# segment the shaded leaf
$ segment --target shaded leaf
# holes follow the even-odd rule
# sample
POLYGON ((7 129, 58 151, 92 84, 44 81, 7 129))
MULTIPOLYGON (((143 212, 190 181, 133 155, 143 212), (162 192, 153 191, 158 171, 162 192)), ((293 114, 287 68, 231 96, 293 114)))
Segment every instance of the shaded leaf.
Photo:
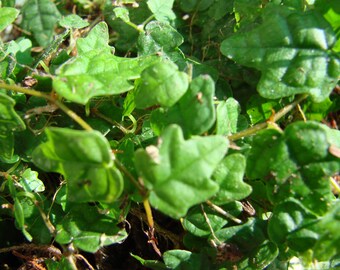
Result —
POLYGON ((216 134, 223 135, 230 135, 237 132, 238 120, 240 112, 241 109, 239 104, 235 99, 231 98, 229 98, 229 99, 225 101, 221 101, 218 105, 216 109, 216 134))
POLYGON ((114 166, 110 147, 108 142, 102 134, 97 131, 79 131, 63 128, 48 128, 46 131, 48 141, 42 144, 35 149, 33 153, 33 162, 42 169, 48 172, 57 172, 63 174, 67 180, 68 194, 68 199, 74 201, 82 202, 95 201, 112 202, 121 194, 123 187, 123 182, 121 174, 114 166))
POLYGON ((55 26, 61 16, 56 6, 53 1, 47 0, 27 0, 21 10, 23 16, 22 25, 23 29, 29 32, 32 32, 34 37, 41 47, 46 47, 52 40, 55 26))
POLYGON ((128 235, 125 229, 121 229, 115 225, 116 222, 107 216, 99 213, 95 207, 86 206, 86 215, 84 215, 84 205, 79 204, 74 206, 61 222, 56 227, 57 231, 56 240, 59 244, 66 244, 73 243, 75 247, 85 251, 93 253, 102 247, 116 243, 120 243, 126 239, 128 235))
POLYGON ((185 215, 189 208, 194 205, 204 201, 216 193, 218 186, 210 178, 215 168, 226 152, 228 147, 228 141, 224 138, 219 136, 201 137, 196 137, 190 140, 185 141, 180 127, 171 124, 163 133, 160 139, 161 143, 158 147, 150 146, 145 149, 140 149, 135 152, 135 164, 138 172, 143 179, 146 188, 150 190, 150 202, 152 206, 164 213, 174 218, 179 218, 185 215))

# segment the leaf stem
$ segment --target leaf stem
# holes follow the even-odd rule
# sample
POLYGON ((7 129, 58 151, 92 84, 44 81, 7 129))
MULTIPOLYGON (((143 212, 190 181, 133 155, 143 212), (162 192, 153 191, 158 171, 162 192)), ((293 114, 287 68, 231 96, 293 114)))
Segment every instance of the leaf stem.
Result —
POLYGON ((81 126, 84 130, 91 131, 93 130, 91 126, 89 125, 80 117, 73 111, 61 102, 50 95, 41 92, 33 89, 30 89, 22 87, 15 85, 10 85, 0 82, 0 88, 16 92, 24 93, 25 94, 42 98, 44 98, 49 101, 55 104, 62 110, 71 118, 81 126))
MULTIPOLYGON (((268 127, 268 121, 265 122, 261 123, 260 123, 253 126, 245 130, 239 132, 232 135, 228 136, 229 141, 233 141, 241 139, 245 137, 251 136, 255 134, 259 131, 268 127)), ((275 114, 272 120, 274 122, 276 122, 293 109, 302 101, 308 97, 307 93, 297 97, 292 103, 287 105, 280 110, 279 112, 275 113, 275 114)))
POLYGON ((147 198, 143 200, 143 203, 147 218, 148 224, 150 228, 154 228, 154 222, 151 208, 148 198, 147 198))

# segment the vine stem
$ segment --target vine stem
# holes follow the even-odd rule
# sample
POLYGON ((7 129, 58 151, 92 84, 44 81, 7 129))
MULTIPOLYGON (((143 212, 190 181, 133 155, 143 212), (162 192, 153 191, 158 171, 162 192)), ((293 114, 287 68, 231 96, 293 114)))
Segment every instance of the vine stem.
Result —
POLYGON ((71 118, 81 126, 84 130, 91 131, 93 130, 91 126, 87 124, 84 120, 73 111, 70 109, 64 104, 50 95, 41 92, 33 89, 30 89, 22 87, 15 85, 10 85, 0 82, 0 88, 16 92, 24 93, 25 94, 42 98, 44 98, 49 101, 55 104, 71 118))
POLYGON ((229 141, 235 141, 255 134, 259 131, 263 129, 267 128, 270 123, 271 122, 276 122, 293 109, 301 102, 309 96, 307 94, 303 94, 295 99, 293 102, 287 105, 274 115, 272 121, 270 121, 265 122, 257 124, 245 130, 239 132, 232 135, 228 136, 229 141))

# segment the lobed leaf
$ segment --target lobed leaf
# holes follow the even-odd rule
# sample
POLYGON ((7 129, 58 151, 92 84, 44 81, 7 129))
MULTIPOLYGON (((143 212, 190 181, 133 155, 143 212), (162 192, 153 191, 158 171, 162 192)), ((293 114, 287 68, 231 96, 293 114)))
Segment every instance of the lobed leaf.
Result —
POLYGON ((80 29, 89 26, 89 23, 81 18, 81 17, 75 14, 71 14, 62 18, 59 22, 60 25, 65 28, 71 28, 80 29))
POLYGON ((263 23, 248 32, 240 32, 223 41, 221 45, 221 52, 229 58, 243 65, 255 68, 261 71, 262 75, 257 87, 260 95, 266 98, 273 99, 289 96, 301 93, 307 93, 311 95, 314 100, 319 102, 326 99, 337 83, 340 70, 340 60, 335 54, 330 51, 335 43, 336 37, 332 29, 326 21, 316 12, 295 12, 283 7, 272 8, 265 9, 263 16, 263 23))
POLYGON ((160 138, 160 144, 157 148, 154 146, 150 146, 145 149, 140 149, 135 152, 135 163, 137 170, 150 194, 149 200, 153 207, 170 216, 177 219, 184 216, 190 207, 204 201, 216 193, 218 186, 214 181, 209 180, 215 168, 226 152, 228 147, 228 141, 224 138, 220 136, 198 137, 185 141, 180 127, 176 125, 171 125, 165 129, 160 138))
POLYGON ((106 24, 103 22, 95 26, 86 38, 80 39, 77 42, 78 56, 65 63, 58 71, 57 76, 53 81, 53 86, 58 94, 71 101, 82 104, 86 104, 92 97, 106 95, 111 95, 123 93, 133 89, 132 81, 139 78, 142 71, 147 67, 160 61, 157 56, 149 56, 134 58, 126 58, 115 56, 111 53, 112 48, 108 44, 108 29, 106 24))
POLYGON ((32 155, 33 161, 37 166, 46 171, 62 173, 67 180, 68 199, 72 201, 83 202, 96 201, 111 202, 120 196, 123 188, 123 182, 121 174, 114 166, 110 147, 108 142, 100 132, 96 131, 80 131, 63 128, 48 128, 46 131, 48 141, 42 144, 35 149, 32 155))

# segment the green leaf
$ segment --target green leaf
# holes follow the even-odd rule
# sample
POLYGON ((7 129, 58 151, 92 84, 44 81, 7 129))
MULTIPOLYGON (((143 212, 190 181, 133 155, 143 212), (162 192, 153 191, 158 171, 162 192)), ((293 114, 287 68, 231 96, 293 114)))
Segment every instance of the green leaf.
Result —
MULTIPOLYGON (((202 207, 197 205, 191 208, 188 212, 182 223, 185 230, 196 236, 201 237, 207 236, 211 235, 211 228, 214 232, 219 230, 226 225, 228 221, 225 217, 209 207, 202 207), (210 222, 210 225, 208 224, 204 215, 203 216, 203 209, 210 222)), ((242 204, 238 202, 234 201, 234 202, 221 206, 222 209, 227 212, 234 216, 238 216, 242 211, 242 204)))
POLYGON ((184 216, 190 207, 204 201, 216 193, 218 187, 216 183, 209 179, 217 165, 223 157, 227 150, 228 146, 228 141, 224 138, 220 136, 198 137, 185 141, 180 127, 171 124, 163 133, 160 139, 159 147, 149 146, 145 149, 140 149, 135 152, 135 163, 137 170, 142 178, 147 189, 150 189, 150 202, 153 207, 170 216, 177 219, 184 216))
POLYGON ((131 256, 137 260, 144 266, 151 269, 156 270, 168 270, 168 269, 165 265, 165 264, 157 260, 146 260, 138 256, 131 253, 130 254, 131 256))
POLYGON ((112 48, 108 44, 108 31, 106 23, 102 22, 95 26, 86 38, 80 39, 77 42, 78 56, 65 63, 58 71, 57 77, 53 81, 53 86, 58 94, 71 101, 82 104, 86 104, 92 97, 104 95, 111 95, 123 93, 133 89, 132 81, 139 78, 143 69, 160 61, 157 56, 150 56, 134 58, 126 58, 114 56, 111 52, 112 48))
POLYGON ((218 105, 216 111, 216 134, 223 135, 230 135, 237 132, 238 122, 239 115, 241 110, 239 103, 233 98, 229 98, 229 99, 225 101, 221 101, 218 105))
POLYGON ((189 88, 182 98, 173 106, 167 110, 161 109, 154 111, 151 116, 151 122, 153 130, 156 134, 160 134, 164 128, 165 128, 170 124, 175 124, 180 125, 186 138, 190 137, 192 135, 199 135, 205 132, 211 128, 215 121, 216 115, 213 98, 215 91, 214 81, 207 75, 203 75, 198 77, 197 77, 190 83, 189 88))
POLYGON ((72 243, 75 247, 85 251, 93 253, 102 247, 116 243, 120 243, 126 239, 128 235, 125 229, 120 229, 115 225, 116 221, 103 214, 99 213, 97 208, 93 206, 79 204, 73 206, 61 223, 57 224, 56 229, 57 230, 56 241, 60 244, 67 244, 72 243), (86 214, 83 213, 85 209, 86 214))
POLYGON ((114 166, 110 147, 108 142, 100 132, 96 131, 79 131, 63 128, 48 128, 46 131, 48 141, 42 144, 33 151, 33 162, 42 169, 48 172, 57 172, 63 174, 67 180, 68 194, 68 199, 72 201, 83 202, 94 201, 111 202, 120 196, 123 188, 123 182, 121 174, 114 166))
POLYGON ((89 26, 89 23, 81 18, 81 17, 75 14, 71 14, 62 18, 59 22, 60 26, 64 27, 65 28, 71 28, 80 29, 89 26))
POLYGON ((325 215, 317 226, 317 229, 320 235, 314 248, 314 258, 320 261, 327 261, 336 256, 340 253, 340 248, 338 244, 340 240, 340 234, 339 230, 338 225, 340 221, 340 204, 338 200, 333 206, 331 210, 325 215))
POLYGON ((181 60, 183 61, 184 57, 182 53, 178 47, 184 42, 183 37, 178 31, 168 24, 156 21, 152 21, 146 25, 144 32, 140 33, 137 44, 138 48, 138 52, 140 56, 147 55, 158 54, 166 59, 170 59, 175 62, 181 60))
POLYGON ((113 9, 113 11, 115 15, 116 18, 119 18, 125 22, 130 22, 129 14, 129 10, 125 7, 117 7, 113 9))
POLYGON ((318 236, 314 231, 313 226, 317 218, 314 214, 307 209, 297 200, 291 198, 279 204, 274 208, 272 217, 269 221, 268 228, 268 232, 270 239, 278 245, 282 247, 283 243, 287 243, 289 247, 295 250, 302 252, 312 248, 316 241, 318 236))
POLYGON ((329 25, 318 13, 310 12, 295 12, 283 7, 265 9, 263 16, 263 23, 257 27, 247 32, 240 32, 223 41, 221 45, 221 52, 229 58, 243 65, 255 68, 261 71, 262 75, 257 87, 261 96, 272 99, 303 93, 307 93, 311 95, 314 100, 319 102, 326 99, 337 83, 340 70, 340 61, 338 57, 330 51, 336 40, 336 36, 329 25))
POLYGON ((20 183, 23 187, 25 191, 30 192, 35 192, 33 193, 42 192, 45 190, 45 187, 43 183, 38 177, 38 172, 34 171, 33 171, 29 168, 24 171, 24 172, 21 176, 20 183))
POLYGON ((183 96, 187 89, 189 84, 188 80, 188 76, 185 72, 178 71, 178 67, 172 62, 168 61, 169 62, 161 62, 151 66, 147 68, 142 72, 140 81, 137 88, 135 92, 135 96, 134 100, 137 108, 145 108, 150 107, 154 105, 160 105, 166 107, 171 107, 183 96))
POLYGON ((163 258, 164 262, 168 269, 179 270, 188 270, 209 269, 210 264, 209 266, 206 256, 202 254, 196 254, 186 250, 174 249, 175 250, 170 250, 166 251, 163 255, 163 258))
POLYGON ((23 16, 22 25, 23 29, 27 31, 32 33, 34 37, 41 47, 46 47, 52 40, 55 26, 61 16, 56 6, 53 1, 47 0, 27 0, 21 10, 23 16))
POLYGON ((175 13, 172 11, 173 3, 174 5, 174 0, 148 0, 147 3, 148 6, 151 11, 154 15, 157 20, 163 22, 169 22, 173 21, 176 17, 175 13))
POLYGON ((247 103, 247 113, 249 116, 251 123, 254 124, 266 121, 273 114, 273 110, 277 112, 279 108, 280 109, 278 101, 274 100, 268 100, 258 95, 254 95, 252 96, 251 96, 247 103))
POLYGON ((327 127, 315 122, 295 122, 287 127, 283 134, 275 130, 267 130, 256 135, 253 140, 253 144, 247 160, 247 176, 251 179, 263 179, 266 183, 269 197, 272 202, 277 203, 291 196, 300 199, 306 207, 317 213, 324 213, 329 208, 329 204, 333 199, 330 187, 327 178, 340 170, 340 162, 338 158, 332 156, 329 150, 332 144, 332 140, 327 127))
MULTIPOLYGON (((266 238, 266 223, 261 220, 253 218, 249 218, 247 222, 241 225, 234 226, 223 228, 215 233, 216 237, 222 242, 225 242, 234 244, 243 252, 248 252, 256 248, 264 242, 266 238), (247 241, 244 240, 247 239, 247 241)), ((209 237, 212 239, 214 237, 209 237)))
POLYGON ((246 161, 245 157, 241 154, 236 153, 227 156, 217 167, 214 172, 212 178, 214 180, 219 184, 220 188, 218 192, 211 201, 218 205, 237 200, 240 200, 245 198, 250 194, 252 190, 251 186, 243 182, 243 178, 245 171, 246 165, 246 161))
POLYGON ((275 260, 279 253, 279 251, 277 247, 274 243, 269 241, 264 241, 266 242, 262 243, 250 257, 249 260, 251 269, 265 269, 271 262, 275 260))
POLYGON ((15 20, 19 13, 19 12, 17 9, 9 7, 1 7, 0 10, 0 32, 2 31, 15 20))
POLYGON ((18 156, 13 156, 14 152, 14 137, 13 132, 23 130, 25 129, 25 125, 22 119, 18 115, 14 109, 15 101, 7 95, 0 93, 0 151, 1 149, 0 161, 8 163, 13 163, 18 160, 18 156))

